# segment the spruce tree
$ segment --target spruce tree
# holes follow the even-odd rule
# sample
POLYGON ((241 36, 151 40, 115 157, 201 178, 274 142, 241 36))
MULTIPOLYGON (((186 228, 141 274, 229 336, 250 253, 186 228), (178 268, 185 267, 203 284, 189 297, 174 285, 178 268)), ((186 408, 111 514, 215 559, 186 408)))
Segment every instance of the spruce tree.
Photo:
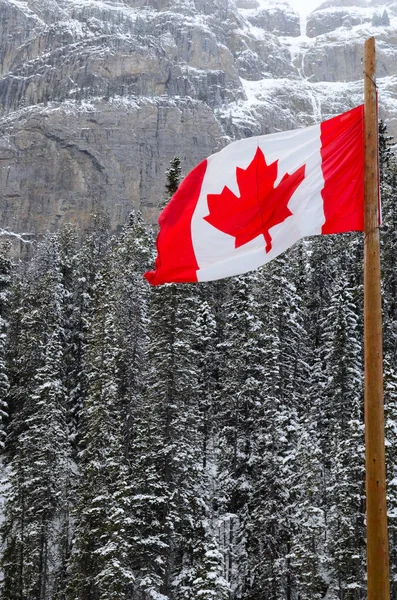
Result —
MULTIPOLYGON (((136 534, 134 540, 137 579, 134 597, 173 599, 177 600, 198 598, 225 598, 227 586, 220 575, 222 560, 212 528, 212 507, 205 495, 208 491, 208 471, 211 456, 209 415, 210 391, 213 382, 212 367, 209 363, 213 346, 213 332, 214 322, 209 305, 196 285, 165 285, 151 290, 148 307, 149 329, 146 378, 136 413, 132 471, 135 490, 133 498, 133 513, 136 534)), ((168 176, 167 191, 170 196, 176 189, 180 172, 179 160, 173 160, 168 176)))
POLYGON ((5 438, 5 420, 8 414, 7 401, 7 396, 9 388, 9 382, 8 371, 6 363, 6 350, 7 338, 8 316, 10 297, 10 293, 12 264, 9 257, 10 243, 0 243, 0 449, 4 448, 5 438))
POLYGON ((181 176, 181 162, 179 157, 174 157, 171 162, 169 168, 166 172, 166 176, 167 180, 166 185, 167 198, 169 199, 176 191, 179 185, 181 176))
MULTIPOLYGON (((316 325, 315 300, 310 284, 312 276, 318 283, 324 275, 316 263, 314 272, 309 265, 312 254, 311 240, 305 240, 288 253, 291 266, 289 271, 294 287, 292 319, 297 319, 298 328, 291 332, 291 339, 295 338, 296 358, 293 362, 295 373, 292 396, 297 419, 288 458, 291 467, 287 486, 293 491, 289 507, 290 521, 289 581, 287 588, 289 595, 299 593, 300 600, 311 600, 324 597, 327 587, 324 568, 325 556, 326 525, 322 508, 321 486, 323 477, 323 464, 318 432, 319 406, 313 399, 311 393, 311 380, 315 371, 313 359, 315 355, 311 335, 313 329, 316 325)), ((313 398, 318 398, 318 388, 313 398)))
POLYGON ((334 288, 325 325, 325 358, 327 365, 327 382, 323 389, 322 400, 328 403, 334 415, 329 414, 327 437, 329 441, 324 447, 327 453, 324 459, 328 474, 328 484, 327 497, 329 565, 333 580, 332 585, 339 597, 350 598, 362 598, 365 594, 364 575, 365 571, 364 498, 364 463, 362 353, 362 340, 359 323, 360 314, 353 300, 354 290, 349 286, 348 277, 342 265, 337 284, 334 288))
POLYGON ((313 348, 309 398, 313 408, 311 422, 315 427, 321 465, 321 476, 318 481, 320 500, 319 508, 322 512, 325 526, 322 548, 322 571, 331 597, 360 598, 365 594, 364 476, 363 387, 363 332, 361 316, 363 312, 362 283, 362 239, 360 234, 346 234, 342 236, 316 239, 311 242, 311 282, 309 286, 312 298, 311 307, 314 317, 309 330, 310 340, 313 348))
POLYGON ((117 288, 116 305, 116 319, 117 323, 119 354, 118 363, 122 418, 125 441, 125 451, 128 459, 132 461, 135 455, 134 442, 137 413, 139 413, 146 383, 147 367, 146 355, 148 344, 148 305, 150 289, 143 276, 144 272, 148 270, 153 259, 153 242, 151 233, 144 224, 140 212, 132 212, 129 221, 123 229, 114 250, 115 270, 115 284, 117 288))
POLYGON ((75 233, 72 228, 68 227, 63 230, 61 236, 61 247, 65 284, 67 292, 66 325, 66 386, 68 398, 68 422, 69 434, 73 447, 75 460, 79 437, 80 415, 87 393, 87 380, 85 364, 89 326, 93 310, 93 290, 96 275, 100 269, 109 249, 110 240, 108 216, 102 213, 92 214, 88 230, 84 235, 81 245, 77 244, 75 233))
POLYGON ((36 598, 42 600, 52 598, 57 584, 57 567, 63 542, 61 532, 67 510, 68 447, 66 424, 66 403, 63 382, 63 319, 62 308, 64 291, 60 266, 59 242, 57 236, 48 236, 40 245, 36 256, 29 269, 21 300, 23 309, 19 324, 18 374, 14 370, 10 391, 13 407, 12 418, 9 428, 9 437, 12 448, 9 454, 8 475, 8 487, 5 500, 5 518, 2 528, 4 551, 2 562, 4 573, 2 588, 2 598, 11 599, 36 598))
POLYGON ((255 429, 257 424, 258 408, 263 403, 263 323, 258 300, 259 276, 256 272, 228 280, 222 310, 224 324, 218 346, 219 361, 218 372, 218 393, 215 399, 217 410, 216 419, 219 428, 217 458, 220 487, 218 493, 223 499, 221 511, 224 515, 221 524, 224 541, 225 563, 225 573, 234 597, 240 597, 252 579, 250 562, 246 559, 251 548, 249 536, 251 515, 250 506, 252 492, 252 468, 256 457, 255 446, 255 429))
POLYGON ((397 187, 397 160, 392 148, 392 139, 388 134, 386 125, 381 121, 379 134, 382 212, 383 223, 381 233, 381 259, 383 307, 384 373, 385 409, 386 450, 387 494, 389 537, 389 555, 391 590, 391 598, 397 598, 397 459, 396 445, 394 442, 397 430, 397 405, 396 401, 397 379, 396 361, 397 349, 397 280, 395 267, 397 258, 397 213, 395 200, 397 187))
POLYGON ((119 395, 119 386, 117 333, 115 323, 115 290, 112 284, 113 264, 109 255, 95 278, 93 289, 93 312, 87 344, 86 364, 87 394, 81 413, 81 435, 79 459, 79 480, 75 510, 76 528, 73 546, 68 568, 68 584, 65 597, 72 599, 77 597, 83 600, 106 600, 130 598, 134 579, 130 564, 130 536, 129 517, 130 487, 122 440, 119 395))
POLYGON ((152 291, 149 307, 150 324, 148 357, 150 366, 142 408, 136 424, 136 460, 134 464, 134 482, 137 487, 133 502, 137 530, 138 584, 149 599, 151 595, 178 600, 195 598, 195 594, 222 599, 227 592, 227 585, 220 575, 222 564, 221 554, 217 551, 211 523, 212 519, 211 492, 207 498, 210 478, 207 471, 211 466, 208 428, 208 385, 200 379, 200 367, 204 360, 203 350, 207 343, 201 338, 200 318, 208 310, 201 303, 196 286, 165 285, 152 291), (207 403, 207 407, 200 407, 200 397, 207 403), (202 460, 205 448, 206 460, 202 460))
POLYGON ((299 463, 297 444, 301 436, 300 411, 303 400, 303 388, 307 379, 307 371, 304 359, 306 350, 301 294, 298 284, 300 276, 293 257, 296 247, 268 265, 263 271, 260 288, 260 301, 263 318, 263 330, 260 361, 263 370, 262 397, 255 422, 257 432, 253 487, 252 516, 252 538, 254 542, 251 552, 251 569, 256 574, 247 598, 255 598, 263 589, 269 599, 292 598, 296 590, 296 576, 293 559, 293 541, 296 534, 296 506, 299 500, 296 484, 296 473, 299 463))

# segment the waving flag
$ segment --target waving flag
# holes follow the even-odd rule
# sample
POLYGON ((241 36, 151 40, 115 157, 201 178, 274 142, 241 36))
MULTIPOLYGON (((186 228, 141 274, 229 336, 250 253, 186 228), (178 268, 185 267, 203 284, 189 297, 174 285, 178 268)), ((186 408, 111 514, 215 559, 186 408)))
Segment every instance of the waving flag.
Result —
POLYGON ((363 203, 364 191, 364 107, 360 106, 318 125, 302 129, 239 140, 203 161, 187 175, 159 218, 160 230, 157 241, 158 254, 154 270, 144 275, 153 286, 168 282, 190 282, 214 280, 250 271, 270 261, 305 236, 360 230, 364 229, 363 203))

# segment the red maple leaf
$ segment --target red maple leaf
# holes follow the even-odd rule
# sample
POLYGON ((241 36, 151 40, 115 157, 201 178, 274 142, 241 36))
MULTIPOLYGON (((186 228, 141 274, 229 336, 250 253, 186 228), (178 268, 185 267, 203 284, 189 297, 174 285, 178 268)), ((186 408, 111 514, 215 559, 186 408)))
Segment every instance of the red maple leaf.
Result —
POLYGON ((258 147, 255 156, 247 169, 236 167, 236 174, 240 195, 236 196, 226 185, 220 194, 208 194, 207 198, 210 214, 203 218, 216 228, 225 233, 235 237, 235 247, 237 248, 247 243, 263 233, 266 243, 266 253, 272 249, 272 239, 268 229, 282 222, 292 214, 288 207, 289 200, 305 176, 305 164, 291 175, 285 174, 277 187, 273 187, 278 175, 278 160, 267 166, 263 151, 258 147))

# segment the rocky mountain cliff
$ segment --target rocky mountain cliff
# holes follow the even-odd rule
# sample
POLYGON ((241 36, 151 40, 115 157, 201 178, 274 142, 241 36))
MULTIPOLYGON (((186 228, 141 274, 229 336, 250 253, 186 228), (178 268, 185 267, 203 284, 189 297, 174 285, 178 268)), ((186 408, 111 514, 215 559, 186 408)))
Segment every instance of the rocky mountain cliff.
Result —
POLYGON ((391 133, 397 134, 397 0, 328 0, 304 20, 283 0, 4 0, 0 0, 0 164, 0 232, 24 240, 70 221, 86 227, 93 211, 107 210, 114 230, 125 221, 132 206, 140 208, 147 220, 154 221, 164 197, 164 172, 173 156, 179 155, 185 173, 204 157, 221 148, 232 139, 307 125, 332 116, 362 102, 363 76, 363 41, 371 35, 376 35, 381 117, 387 120, 391 133))

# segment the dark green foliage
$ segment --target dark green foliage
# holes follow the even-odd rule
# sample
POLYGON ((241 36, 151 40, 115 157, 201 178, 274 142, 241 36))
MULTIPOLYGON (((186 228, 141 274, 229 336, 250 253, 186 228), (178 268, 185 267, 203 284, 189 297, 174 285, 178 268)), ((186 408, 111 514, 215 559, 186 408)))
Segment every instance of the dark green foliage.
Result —
POLYGON ((87 394, 81 413, 81 437, 79 458, 80 474, 75 511, 76 527, 74 545, 68 567, 68 583, 66 597, 87 600, 107 600, 128 598, 134 579, 128 560, 130 548, 129 539, 129 516, 130 488, 122 441, 121 414, 118 397, 119 383, 117 337, 115 323, 115 312, 114 289, 111 283, 113 263, 106 261, 96 276, 93 288, 93 312, 91 320, 86 353, 87 394))
POLYGON ((174 157, 171 162, 169 168, 166 172, 167 181, 166 186, 166 190, 169 198, 175 193, 179 185, 181 176, 181 165, 179 157, 174 157))
POLYGON ((388 136, 386 126, 381 122, 380 131, 380 151, 382 215, 383 223, 381 230, 382 258, 383 320, 384 354, 386 448, 388 496, 389 530, 391 583, 391 598, 397 598, 397 455, 397 449, 395 441, 397 429, 397 398, 396 394, 397 372, 397 282, 397 206, 396 201, 397 179, 397 166, 396 157, 391 147, 392 139, 388 136))
POLYGON ((136 420, 140 414, 142 398, 146 385, 146 376, 148 369, 146 353, 148 344, 148 307, 149 287, 142 275, 150 266, 153 260, 154 243, 152 233, 147 231, 139 213, 131 213, 129 222, 123 229, 114 250, 114 284, 118 290, 115 298, 116 322, 119 352, 118 357, 118 367, 120 375, 119 393, 121 398, 122 424, 124 432, 127 458, 132 458, 135 452, 134 443, 136 420))
POLYGON ((8 322, 12 266, 9 256, 10 247, 10 243, 0 243, 0 448, 4 448, 5 436, 5 431, 4 424, 8 413, 7 402, 6 398, 9 390, 9 381, 6 363, 6 346, 8 322))
POLYGON ((21 344, 18 350, 18 372, 14 371, 10 393, 13 404, 13 418, 9 427, 9 436, 12 449, 8 466, 8 486, 5 503, 5 520, 2 527, 2 533, 5 546, 2 562, 4 573, 2 597, 6 599, 36 598, 40 600, 50 598, 56 589, 57 572, 61 559, 63 541, 61 534, 68 510, 67 482, 68 478, 68 447, 66 429, 66 403, 63 382, 63 321, 62 308, 64 292, 62 278, 58 238, 50 235, 40 246, 27 274, 18 312, 19 332, 21 344))

